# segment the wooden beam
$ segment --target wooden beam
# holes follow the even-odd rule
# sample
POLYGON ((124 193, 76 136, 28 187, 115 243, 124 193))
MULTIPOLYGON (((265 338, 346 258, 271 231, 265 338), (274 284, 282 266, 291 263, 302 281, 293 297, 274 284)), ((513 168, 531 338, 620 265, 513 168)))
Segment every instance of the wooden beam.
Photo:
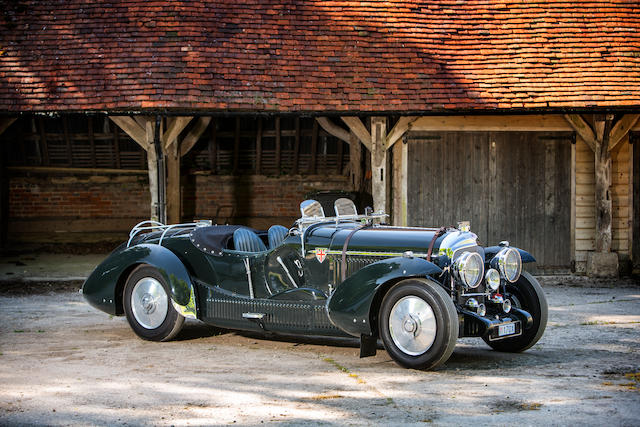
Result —
MULTIPOLYGON (((370 152, 372 149, 372 136, 362 122, 358 117, 348 116, 342 117, 342 119, 349 128, 367 148, 370 152)), ((383 142, 386 144, 386 141, 383 142)), ((386 131, 385 136, 386 138, 386 131)), ((385 127, 386 130, 386 124, 385 127)))
POLYGON ((87 120, 88 130, 87 128, 88 134, 88 138, 90 145, 91 152, 91 156, 92 168, 96 168, 97 164, 96 153, 94 133, 93 124, 93 119, 90 115, 87 120))
POLYGON ((232 167, 232 171, 233 175, 236 175, 238 169, 240 152, 240 131, 241 123, 239 115, 235 120, 234 146, 233 151, 232 167))
POLYGON ((4 133, 10 126, 12 124, 16 121, 16 118, 12 117, 3 117, 1 118, 0 119, 0 135, 4 133))
POLYGON ((326 132, 339 139, 348 143, 350 142, 349 131, 348 131, 334 123, 329 119, 325 117, 317 117, 316 121, 326 132))
MULTIPOLYGON (((40 144, 41 166, 49 166, 49 156, 45 129, 44 120, 42 117, 38 117, 38 123, 40 138, 40 144)), ((95 163, 95 159, 93 160, 95 163)))
POLYGON ((182 157, 186 155, 193 147, 197 142, 202 134, 205 130, 211 121, 211 117, 200 117, 196 122, 193 127, 186 136, 185 136, 180 145, 180 156, 182 157))
POLYGON ((133 118, 126 116, 108 116, 112 121, 147 152, 149 151, 149 146, 147 142, 146 131, 146 124, 144 128, 137 123, 133 118))
MULTIPOLYGON (((297 176, 298 172, 299 155, 300 147, 300 139, 301 135, 300 124, 300 118, 296 116, 295 121, 295 139, 294 146, 293 161, 292 174, 297 176)), ((341 152, 339 151, 338 160, 339 164, 341 160, 341 152)), ((341 148, 342 142, 339 142, 341 148)), ((340 169, 340 164, 339 167, 340 169)))
POLYGON ((263 125, 263 121, 260 116, 257 123, 256 142, 256 174, 260 176, 262 172, 261 168, 262 162, 262 139, 263 125))
POLYGON ((311 147, 310 172, 312 175, 316 173, 317 168, 316 163, 317 165, 317 153, 318 131, 318 124, 320 123, 317 118, 313 125, 312 134, 311 147))
POLYGON ((362 191, 363 176, 362 165, 362 145, 359 140, 355 135, 356 134, 350 133, 351 141, 349 148, 350 152, 350 174, 352 189, 353 191, 360 192, 362 191))
POLYGON ((568 114, 564 116, 566 120, 571 127, 584 141, 591 149, 592 151, 596 152, 596 135, 588 124, 580 115, 576 114, 568 114))
POLYGON ((596 129, 602 128, 602 131, 596 134, 602 135, 602 139, 596 140, 595 161, 595 200, 596 222, 596 233, 595 240, 597 252, 610 252, 611 248, 612 234, 612 201, 610 192, 611 182, 611 170, 612 160, 610 151, 608 150, 609 142, 609 138, 613 116, 599 118, 595 123, 596 129))
POLYGON ((402 116, 396 123, 392 129, 387 136, 386 145, 387 149, 391 149, 396 142, 401 139, 406 132, 412 129, 412 124, 419 118, 412 116, 402 116))
POLYGON ((169 143, 169 147, 165 150, 166 170, 166 178, 167 204, 166 208, 167 214, 167 223, 172 224, 181 223, 181 178, 180 165, 181 157, 179 156, 178 143, 169 143))
POLYGON ((276 171, 276 175, 281 175, 281 122, 280 117, 276 117, 275 120, 275 157, 276 171))
POLYGON ((208 145, 208 151, 210 167, 211 174, 217 174, 217 122, 214 118, 210 128, 210 137, 208 145))
POLYGON ((572 129, 565 120, 562 115, 476 115, 472 116, 425 116, 419 117, 411 124, 411 130, 418 131, 571 131, 572 129))
MULTIPOLYGON (((387 164, 388 159, 386 145, 386 140, 387 136, 386 129, 386 117, 371 117, 371 160, 372 182, 372 192, 375 212, 388 212, 387 205, 387 195, 390 184, 389 180, 390 172, 387 164)), ((362 141, 361 137, 354 133, 362 141)), ((356 120, 362 124, 359 119, 356 120)))
POLYGON ((609 139, 609 143, 608 150, 611 151, 616 147, 629 132, 634 126, 640 118, 640 114, 627 114, 622 117, 613 127, 609 139))
POLYGON ((189 123, 193 117, 189 117, 179 116, 181 117, 170 118, 166 131, 162 134, 162 145, 165 150, 167 150, 170 144, 174 143, 177 139, 179 135, 189 123))
POLYGON ((145 123, 145 143, 148 148, 147 151, 147 166, 149 182, 149 187, 151 199, 150 208, 150 220, 159 221, 159 197, 158 192, 159 188, 158 173, 158 161, 156 151, 153 143, 154 139, 154 121, 150 119, 145 123))

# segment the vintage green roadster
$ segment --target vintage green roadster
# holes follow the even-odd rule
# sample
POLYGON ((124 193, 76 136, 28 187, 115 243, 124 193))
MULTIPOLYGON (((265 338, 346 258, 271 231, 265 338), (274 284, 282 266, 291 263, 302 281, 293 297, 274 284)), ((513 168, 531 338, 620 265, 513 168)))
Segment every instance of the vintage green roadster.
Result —
POLYGON ((195 318, 220 328, 281 334, 324 336, 352 336, 360 339, 360 357, 375 355, 379 338, 390 356, 403 367, 429 369, 444 363, 450 356, 459 337, 480 337, 496 351, 519 352, 528 349, 541 338, 547 323, 547 301, 537 280, 522 269, 522 264, 536 261, 529 253, 503 242, 497 246, 482 247, 467 225, 438 228, 395 227, 383 224, 386 215, 379 213, 358 214, 352 201, 338 198, 335 203, 335 216, 327 217, 318 201, 308 200, 301 204, 301 217, 290 229, 277 225, 264 232, 242 226, 213 225, 209 222, 168 225, 146 221, 133 228, 128 239, 94 270, 83 285, 83 295, 91 305, 112 315, 125 315, 135 333, 146 340, 163 341, 172 339, 180 330, 186 317, 195 318))

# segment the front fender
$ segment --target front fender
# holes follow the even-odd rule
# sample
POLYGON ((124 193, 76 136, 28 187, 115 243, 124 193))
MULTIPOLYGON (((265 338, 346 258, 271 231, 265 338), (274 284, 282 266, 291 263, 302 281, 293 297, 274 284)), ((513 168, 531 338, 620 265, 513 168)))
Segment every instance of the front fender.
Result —
POLYGON ((156 268, 168 284, 170 297, 175 304, 179 305, 178 312, 182 308, 192 307, 195 303, 193 285, 187 270, 178 257, 170 250, 163 246, 148 244, 140 244, 113 253, 98 266, 87 279, 83 285, 82 292, 87 301, 93 306, 110 314, 116 314, 116 293, 118 282, 137 265, 147 264, 156 268))
POLYGON ((435 274, 439 274, 443 271, 436 265, 421 258, 394 257, 370 264, 356 272, 339 285, 328 301, 327 306, 329 318, 334 325, 349 334, 359 337, 363 334, 371 335, 373 331, 370 322, 370 313, 373 300, 382 286, 390 281, 403 278, 424 277, 435 274))
MULTIPOLYGON (((485 263, 488 263, 498 252, 505 247, 499 246, 488 247, 484 248, 485 254, 485 263)), ((525 263, 537 262, 536 260, 531 254, 524 250, 519 248, 514 248, 520 253, 523 265, 525 263)))

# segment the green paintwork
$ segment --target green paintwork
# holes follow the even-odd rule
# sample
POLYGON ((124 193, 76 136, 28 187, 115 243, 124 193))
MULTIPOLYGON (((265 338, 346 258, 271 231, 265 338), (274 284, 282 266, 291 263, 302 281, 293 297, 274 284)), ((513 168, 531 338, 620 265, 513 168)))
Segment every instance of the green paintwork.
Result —
MULTIPOLYGON (((425 258, 435 230, 380 227, 359 230, 352 235, 347 250, 347 259, 351 264, 350 276, 341 281, 341 256, 345 239, 362 224, 352 222, 311 225, 305 234, 304 253, 300 234, 290 234, 278 247, 262 252, 245 252, 223 249, 221 257, 206 253, 191 244, 188 232, 163 238, 162 246, 158 245, 160 233, 148 233, 128 248, 122 245, 94 270, 83 286, 83 294, 92 306, 111 314, 122 315, 121 291, 127 277, 136 265, 148 264, 157 268, 169 285, 170 298, 176 303, 192 311, 194 300, 197 318, 215 326, 244 330, 263 330, 287 333, 344 336, 375 335, 378 304, 390 286, 403 278, 428 277, 438 283, 450 277, 441 270, 449 263, 445 257, 429 262, 425 258), (246 312, 266 314, 261 324, 242 317, 246 312), (250 291, 245 261, 249 262, 252 286, 250 291), (327 252, 324 258, 316 256, 317 251, 327 252)), ((457 244, 469 239, 470 234, 454 231, 436 238, 433 253, 438 254, 442 242, 448 236, 446 243, 453 250, 457 244)))
POLYGON ((84 284, 82 290, 84 296, 91 305, 110 314, 117 314, 116 291, 120 278, 131 271, 132 267, 142 264, 147 264, 156 267, 169 285, 172 299, 177 303, 185 306, 189 304, 191 293, 191 279, 185 267, 178 257, 170 250, 165 247, 153 244, 140 244, 127 248, 117 250, 97 267, 87 279, 84 284))
POLYGON ((348 278, 340 285, 332 296, 328 304, 329 317, 334 325, 348 333, 358 337, 362 334, 371 335, 376 326, 372 326, 371 321, 378 313, 371 311, 373 301, 383 285, 390 282, 396 282, 401 279, 415 277, 425 277, 441 273, 442 269, 424 259, 416 258, 396 257, 376 262, 363 268, 348 278))

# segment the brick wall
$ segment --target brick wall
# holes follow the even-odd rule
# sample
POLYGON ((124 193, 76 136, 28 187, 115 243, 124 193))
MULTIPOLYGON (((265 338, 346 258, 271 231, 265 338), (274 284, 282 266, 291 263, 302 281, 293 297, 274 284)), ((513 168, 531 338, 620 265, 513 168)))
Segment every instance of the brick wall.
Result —
MULTIPOLYGON (((72 241, 82 232, 84 240, 94 232, 98 241, 108 236, 121 240, 134 224, 149 217, 149 193, 146 173, 113 174, 91 174, 74 172, 40 173, 13 172, 9 184, 9 241, 38 240, 72 241)), ((237 223, 263 228, 275 223, 290 225, 299 215, 299 204, 307 193, 316 190, 347 189, 348 181, 346 176, 292 176, 278 177, 256 176, 215 176, 204 174, 197 174, 183 177, 183 219, 188 221, 194 218, 209 219, 219 223, 237 223)))

